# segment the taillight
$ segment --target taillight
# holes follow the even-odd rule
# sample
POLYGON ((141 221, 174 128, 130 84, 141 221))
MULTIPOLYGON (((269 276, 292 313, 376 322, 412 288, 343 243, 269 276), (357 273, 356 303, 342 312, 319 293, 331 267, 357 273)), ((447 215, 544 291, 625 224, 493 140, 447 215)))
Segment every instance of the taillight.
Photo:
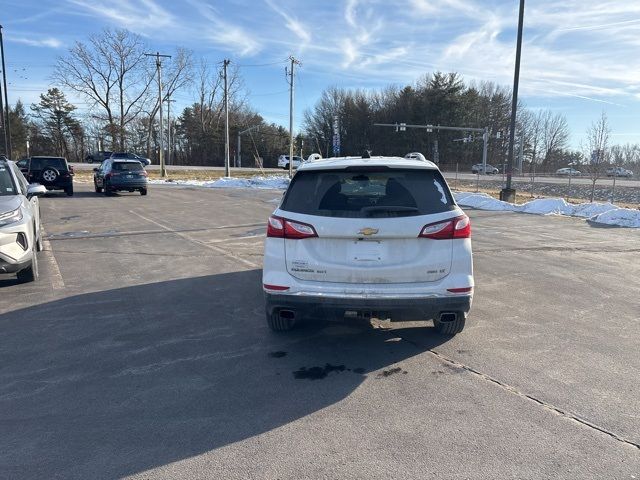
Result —
POLYGON ((142 170, 141 173, 143 176, 148 177, 148 174, 146 170, 142 170))
POLYGON ((317 233, 312 225, 275 216, 271 216, 268 220, 267 231, 267 237, 283 238, 290 239, 301 239, 317 237, 317 233))
POLYGON ((419 237, 439 240, 440 239, 452 239, 469 238, 471 235, 471 227, 470 220, 466 215, 462 215, 449 220, 434 223, 424 226, 419 235, 419 237))

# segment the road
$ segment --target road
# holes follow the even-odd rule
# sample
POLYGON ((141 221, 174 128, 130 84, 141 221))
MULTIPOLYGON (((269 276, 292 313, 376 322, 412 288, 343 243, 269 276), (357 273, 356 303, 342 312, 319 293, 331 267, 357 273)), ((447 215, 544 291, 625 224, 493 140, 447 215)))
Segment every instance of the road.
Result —
POLYGON ((132 479, 320 479, 529 478, 533 479, 640 478, 640 358, 638 354, 640 273, 638 231, 593 227, 579 219, 469 210, 473 225, 477 290, 467 329, 452 339, 437 335, 429 322, 307 322, 286 335, 271 333, 266 326, 259 278, 265 221, 281 194, 276 191, 222 190, 154 186, 147 197, 126 193, 106 198, 79 184, 76 196, 48 195, 41 202, 48 242, 40 257, 42 278, 37 284, 17 285, 12 279, 0 279, 0 476, 4 478, 132 479))
MULTIPOLYGON (((500 180, 504 179, 502 175, 479 175, 461 172, 456 177, 460 180, 474 181, 478 180, 482 182, 500 180)), ((224 172, 224 167, 198 166, 186 166, 168 165, 166 170, 171 171, 190 170, 224 172)), ((231 176, 236 171, 245 172, 253 172, 257 174, 264 172, 271 174, 280 174, 285 175, 287 171, 277 168, 267 168, 263 169, 253 168, 235 168, 231 167, 231 176)), ((568 177, 540 176, 535 179, 535 183, 568 184, 568 177)), ((616 178, 616 186, 640 187, 640 179, 616 178)), ((91 170, 99 165, 97 164, 77 163, 72 163, 75 170, 82 171, 91 170)), ((591 180, 587 177, 572 177, 571 183, 579 185, 591 185, 591 180)), ((601 186, 606 185, 610 185, 614 182, 612 177, 603 177, 598 180, 597 185, 601 186)), ((529 176, 515 176, 512 180, 516 183, 532 181, 529 176)), ((444 171, 443 174, 448 179, 452 179, 456 178, 455 171, 444 171)), ((146 170, 159 171, 159 165, 149 165, 146 170)))

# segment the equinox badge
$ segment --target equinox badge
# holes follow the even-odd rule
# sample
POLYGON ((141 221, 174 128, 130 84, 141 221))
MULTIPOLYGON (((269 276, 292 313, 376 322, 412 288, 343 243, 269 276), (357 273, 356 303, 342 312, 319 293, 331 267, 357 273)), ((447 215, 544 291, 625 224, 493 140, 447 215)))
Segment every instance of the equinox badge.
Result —
POLYGON ((370 228, 368 227, 360 230, 358 233, 359 234, 367 236, 375 234, 377 234, 379 230, 374 228, 370 228))

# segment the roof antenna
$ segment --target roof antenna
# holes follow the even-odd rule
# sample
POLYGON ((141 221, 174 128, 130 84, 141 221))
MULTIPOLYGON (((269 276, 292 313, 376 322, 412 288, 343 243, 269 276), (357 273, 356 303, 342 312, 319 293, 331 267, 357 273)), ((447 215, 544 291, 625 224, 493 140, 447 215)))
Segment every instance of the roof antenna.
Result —
POLYGON ((369 149, 365 149, 361 156, 361 158, 371 158, 371 153, 373 152, 369 149))

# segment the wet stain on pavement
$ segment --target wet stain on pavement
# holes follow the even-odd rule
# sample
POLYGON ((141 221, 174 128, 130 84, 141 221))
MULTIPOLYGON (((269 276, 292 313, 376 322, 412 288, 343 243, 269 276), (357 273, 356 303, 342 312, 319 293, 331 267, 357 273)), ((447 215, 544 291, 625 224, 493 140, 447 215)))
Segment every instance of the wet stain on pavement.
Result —
POLYGON ((286 356, 287 354, 287 352, 283 351, 273 351, 275 352, 270 352, 268 355, 273 358, 281 358, 286 356))
POLYGON ((345 365, 333 365, 328 363, 323 367, 316 366, 314 367, 302 367, 298 370, 293 372, 294 378, 299 379, 317 380, 326 378, 330 372, 342 372, 346 370, 345 365))
POLYGON ((395 367, 387 370, 384 370, 376 376, 378 377, 376 378, 381 378, 388 377, 392 375, 400 373, 405 374, 409 373, 408 372, 399 367, 395 367))

